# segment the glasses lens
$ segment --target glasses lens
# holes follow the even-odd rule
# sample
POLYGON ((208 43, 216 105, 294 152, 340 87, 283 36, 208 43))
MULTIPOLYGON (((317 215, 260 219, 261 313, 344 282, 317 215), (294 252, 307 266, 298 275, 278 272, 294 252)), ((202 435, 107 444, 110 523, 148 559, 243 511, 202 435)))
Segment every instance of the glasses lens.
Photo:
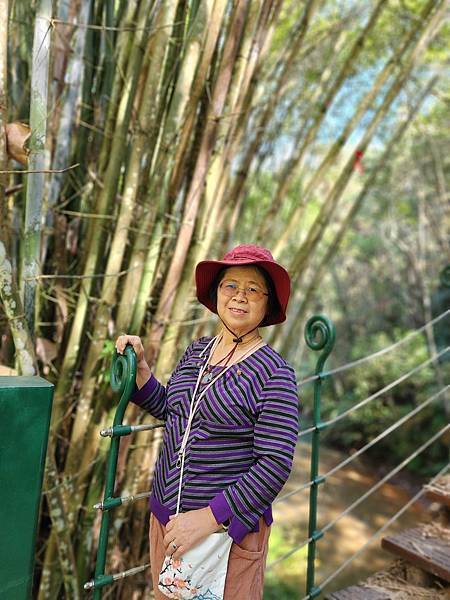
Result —
POLYGON ((249 286, 245 288, 240 288, 235 282, 224 281, 219 286, 222 292, 226 295, 231 297, 237 294, 239 290, 243 291, 249 300, 258 300, 262 298, 264 294, 262 290, 254 286, 249 286))
POLYGON ((228 296, 232 296, 236 294, 238 290, 238 286, 235 283, 231 282, 225 282, 227 281, 220 283, 220 288, 223 293, 228 296))
POLYGON ((262 298, 263 294, 263 292, 258 288, 256 288, 252 286, 245 288, 246 295, 249 300, 258 300, 262 298))

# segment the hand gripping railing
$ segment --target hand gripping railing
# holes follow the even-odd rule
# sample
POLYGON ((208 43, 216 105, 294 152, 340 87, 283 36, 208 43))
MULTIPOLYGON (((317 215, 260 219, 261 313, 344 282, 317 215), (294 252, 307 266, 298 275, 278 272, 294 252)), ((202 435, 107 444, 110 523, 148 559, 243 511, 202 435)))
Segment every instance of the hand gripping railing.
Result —
POLYGON ((312 484, 310 492, 309 515, 307 574, 306 592, 310 598, 316 597, 321 591, 314 586, 315 572, 315 560, 316 542, 324 534, 317 529, 317 508, 318 486, 324 479, 318 476, 321 422, 320 411, 322 375, 324 364, 332 350, 335 342, 335 326, 328 317, 321 315, 315 315, 308 320, 305 327, 305 339, 308 346, 315 351, 322 351, 317 362, 315 373, 316 377, 314 384, 314 397, 313 416, 314 430, 312 434, 311 468, 310 477, 312 484))
POLYGON ((110 448, 108 459, 106 481, 103 501, 93 507, 102 510, 101 526, 100 530, 94 579, 84 585, 85 590, 94 590, 93 600, 100 600, 103 587, 117 580, 145 570, 150 564, 141 565, 120 573, 105 575, 105 568, 110 518, 109 510, 126 502, 144 498, 149 496, 149 492, 143 492, 134 496, 114 497, 115 478, 120 442, 120 438, 135 431, 154 429, 163 425, 141 425, 137 426, 123 425, 122 422, 131 394, 134 389, 136 376, 136 355, 131 346, 127 346, 123 355, 114 354, 111 366, 111 387, 114 392, 121 395, 114 417, 113 426, 100 432, 103 437, 111 437, 110 448))

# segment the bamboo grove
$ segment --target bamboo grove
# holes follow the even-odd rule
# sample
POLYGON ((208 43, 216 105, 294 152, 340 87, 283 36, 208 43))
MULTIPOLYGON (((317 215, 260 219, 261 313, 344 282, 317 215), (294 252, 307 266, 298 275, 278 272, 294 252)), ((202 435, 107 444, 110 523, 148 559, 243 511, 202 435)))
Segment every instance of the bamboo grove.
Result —
MULTIPOLYGON (((0 0, 0 49, 0 268, 2 364, 15 364, 20 374, 42 373, 56 384, 42 514, 36 586, 37 598, 80 598, 83 582, 90 578, 99 518, 90 508, 101 496, 106 447, 97 432, 111 421, 115 403, 109 392, 107 369, 116 335, 125 332, 142 335, 156 375, 165 380, 186 341, 211 330, 213 324, 194 301, 193 266, 207 256, 218 255, 245 235, 270 247, 288 265, 298 297, 292 301, 290 330, 274 330, 271 341, 289 355, 323 272, 398 143, 423 106, 441 84, 432 57, 446 31, 447 0, 353 2, 343 3, 321 0, 41 0, 32 2, 0 0), (344 126, 330 142, 324 140, 324 126, 362 72, 364 84, 343 117, 344 126), (271 173, 269 201, 262 201, 265 173, 271 173), (367 171, 360 177, 360 162, 364 158, 367 171)), ((111 570, 115 571, 146 562, 146 506, 145 501, 117 509, 111 541, 111 570)), ((158 433, 123 442, 118 479, 121 495, 148 489, 160 439, 158 433)), ((143 598, 149 591, 144 577, 116 585, 116 597, 143 598)), ((129 408, 128 421, 138 422, 143 416, 129 408)))

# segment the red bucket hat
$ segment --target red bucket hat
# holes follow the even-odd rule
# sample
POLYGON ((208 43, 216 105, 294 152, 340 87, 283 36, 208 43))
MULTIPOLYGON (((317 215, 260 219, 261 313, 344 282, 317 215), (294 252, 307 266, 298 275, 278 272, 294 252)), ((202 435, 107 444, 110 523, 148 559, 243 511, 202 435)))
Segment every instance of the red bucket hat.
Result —
POLYGON ((276 262, 268 249, 250 244, 242 244, 227 252, 221 261, 213 261, 209 260, 198 262, 195 273, 198 300, 212 312, 217 313, 216 306, 210 296, 211 287, 217 275, 222 268, 228 266, 261 266, 272 280, 278 301, 279 308, 266 316, 260 325, 266 326, 283 322, 286 318, 286 311, 290 294, 290 278, 288 272, 276 262))

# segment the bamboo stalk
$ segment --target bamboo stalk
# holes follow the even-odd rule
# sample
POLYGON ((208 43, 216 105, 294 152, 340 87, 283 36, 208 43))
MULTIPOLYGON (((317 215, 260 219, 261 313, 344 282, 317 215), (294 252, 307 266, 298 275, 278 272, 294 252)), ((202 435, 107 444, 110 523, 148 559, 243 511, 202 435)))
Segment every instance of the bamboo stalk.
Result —
POLYGON ((242 124, 244 120, 239 118, 244 110, 244 104, 247 98, 253 74, 264 55, 262 51, 268 40, 272 2, 265 2, 260 5, 252 4, 246 22, 242 43, 230 86, 230 93, 227 99, 225 113, 238 116, 221 120, 217 138, 224 141, 221 145, 217 144, 205 184, 205 192, 199 219, 194 238, 194 243, 190 246, 187 260, 177 291, 171 315, 171 321, 164 334, 154 372, 164 377, 168 374, 180 349, 179 341, 183 324, 189 313, 189 302, 195 303, 195 296, 192 275, 196 263, 207 255, 221 225, 219 215, 230 172, 230 163, 243 134, 242 124))
MULTIPOLYGON (((126 137, 131 116, 132 105, 139 77, 140 68, 142 60, 142 46, 137 42, 133 47, 129 63, 124 93, 121 98, 109 163, 105 175, 105 186, 101 191, 98 201, 97 213, 107 214, 108 205, 114 200, 126 147, 126 137)), ((87 383, 90 379, 97 360, 97 355, 90 354, 91 362, 84 365, 83 384, 77 408, 71 435, 71 442, 66 461, 66 470, 70 472, 79 461, 79 453, 82 446, 86 424, 91 418, 93 410, 91 403, 94 390, 87 387, 87 383)), ((95 267, 103 246, 103 236, 98 234, 91 237, 87 263, 83 275, 90 275, 95 272, 95 267)), ((80 301, 75 315, 74 326, 77 320, 84 322, 87 313, 88 301, 80 296, 80 301)), ((139 10, 138 27, 143 28, 148 25, 149 5, 143 2, 139 10)), ((92 282, 91 278, 83 281, 86 291, 86 295, 90 293, 92 282)), ((138 32, 136 42, 142 41, 143 31, 138 32)), ((97 343, 96 339, 90 343, 97 343)))
MULTIPOLYGON (((436 83, 436 79, 434 77, 425 88, 409 111, 406 118, 395 131, 379 159, 372 169, 361 190, 358 194, 350 209, 342 220, 337 231, 318 265, 313 268, 312 278, 307 286, 303 288, 302 301, 294 315, 290 315, 289 319, 293 326, 289 329, 288 333, 281 346, 280 352, 287 352, 298 337, 298 330, 302 328, 304 318, 307 313, 309 305, 330 261, 337 253, 341 243, 361 208, 368 194, 374 187, 378 177, 389 161, 396 147, 413 121, 423 103, 436 83)), ((276 344, 279 337, 280 329, 272 341, 276 344)), ((294 287, 299 284, 298 279, 293 281, 294 287)))
MULTIPOLYGON (((412 70, 425 50, 441 24, 440 20, 450 0, 435 3, 435 11, 429 20, 425 23, 413 49, 386 93, 382 103, 372 118, 357 148, 361 152, 365 152, 381 120, 385 117, 393 102, 404 85, 412 70)), ((304 268, 310 253, 314 251, 320 241, 340 198, 354 171, 354 154, 352 154, 346 163, 339 177, 331 189, 325 201, 299 249, 291 262, 291 272, 295 274, 300 273, 304 268)))
MULTIPOLYGON (((376 98, 391 75, 400 67, 402 58, 407 52, 429 15, 434 9, 436 2, 432 0, 424 8, 419 19, 415 20, 413 27, 402 36, 395 51, 379 73, 370 89, 360 102, 356 109, 348 120, 342 132, 332 145, 308 182, 302 196, 302 206, 297 209, 292 216, 287 227, 289 233, 284 232, 274 249, 274 253, 280 252, 285 242, 298 225, 302 212, 302 207, 306 205, 308 200, 326 171, 333 163, 360 120, 376 98)), ((277 192, 278 197, 286 192, 296 167, 300 164, 304 155, 306 141, 311 136, 312 128, 304 143, 293 159, 289 171, 283 173, 281 189, 277 192)))
MULTIPOLYGON (((78 359, 93 282, 91 277, 95 272, 98 259, 104 242, 103 235, 96 230, 95 226, 91 226, 87 249, 87 258, 80 287, 80 291, 69 338, 55 393, 53 417, 53 422, 58 422, 62 411, 62 401, 72 382, 73 372, 78 359)), ((107 185, 100 191, 95 212, 101 215, 108 214, 108 206, 115 194, 119 180, 121 163, 124 157, 126 145, 125 138, 127 134, 134 94, 136 88, 142 56, 142 50, 138 44, 133 50, 133 55, 130 59, 126 85, 126 92, 122 95, 117 122, 121 124, 116 128, 116 135, 110 157, 111 159, 105 174, 105 181, 107 185)), ((139 24, 144 25, 148 17, 147 6, 143 4, 140 10, 139 24)), ((79 409, 82 414, 85 407, 82 403, 79 409)), ((109 141, 104 143, 109 147, 109 141)))
MULTIPOLYGON (((297 162, 300 162, 306 150, 314 139, 329 109, 334 98, 352 69, 354 64, 362 51, 365 43, 368 38, 371 31, 373 30, 384 7, 386 0, 378 0, 366 25, 355 40, 350 51, 339 72, 325 96, 319 105, 312 123, 308 130, 302 145, 297 154, 297 162)), ((297 223, 297 215, 301 215, 301 206, 293 215, 286 228, 274 248, 274 254, 278 255, 285 246, 288 239, 292 234, 294 226, 292 224, 293 222, 297 223)))
MULTIPOLYGON (((52 167, 52 171, 61 171, 54 174, 50 182, 47 201, 44 208, 46 228, 46 233, 43 237, 41 256, 41 263, 45 264, 48 248, 50 233, 54 220, 53 210, 58 198, 64 180, 63 169, 69 162, 70 158, 71 146, 68 142, 71 138, 74 125, 73 115, 75 111, 81 88, 84 70, 83 60, 87 31, 81 28, 74 33, 74 47, 69 59, 65 78, 66 86, 61 102, 62 106, 52 167)), ((79 18, 81 22, 87 22, 91 9, 92 0, 88 0, 82 3, 79 18)))
MULTIPOLYGON (((84 275, 89 276, 83 279, 68 343, 55 392, 54 405, 52 416, 52 435, 54 436, 60 424, 61 417, 65 409, 64 402, 66 394, 72 384, 73 373, 77 360, 79 360, 82 335, 92 287, 92 278, 90 277, 95 269, 102 236, 95 235, 91 229, 91 253, 84 269, 84 275)), ((128 93, 122 96, 121 109, 121 128, 119 128, 119 136, 120 142, 116 140, 116 149, 120 155, 124 150, 123 138, 126 134, 130 117, 135 85, 137 81, 141 56, 141 48, 137 46, 134 52, 135 69, 131 68, 128 77, 128 93)), ((109 185, 100 193, 99 206, 97 212, 104 214, 111 195, 121 170, 117 167, 108 166, 113 175, 108 181, 109 185)), ((56 532, 52 530, 44 560, 44 571, 48 573, 54 560, 56 532)), ((67 502, 69 515, 73 515, 83 489, 77 488, 78 493, 71 504, 67 502)), ((95 451, 92 444, 84 444, 85 456, 85 461, 90 462, 95 451)), ((85 406, 82 402, 78 407, 78 424, 84 411, 85 406)), ((141 22, 146 20, 149 12, 145 13, 145 7, 141 7, 141 22)), ((69 463, 68 473, 73 472, 74 465, 69 463)), ((88 471, 82 475, 85 479, 88 475, 88 471)), ((66 495, 71 493, 64 489, 66 495)), ((71 459, 73 454, 69 453, 71 459)), ((115 157, 117 161, 117 151, 115 157)))
MULTIPOLYGON (((6 126, 8 119, 8 101, 7 83, 8 21, 8 0, 0 0, 0 21, 3 25, 0 32, 0 171, 6 171, 7 167, 6 126)), ((0 238, 8 249, 10 245, 9 222, 8 206, 6 198, 6 190, 8 183, 8 178, 6 174, 2 173, 0 175, 0 238)))
MULTIPOLYGON (((86 406, 92 413, 92 400, 95 388, 95 368, 108 333, 108 324, 112 308, 114 304, 119 279, 115 274, 119 271, 125 251, 129 227, 134 214, 136 198, 141 170, 145 166, 144 157, 148 132, 147 128, 151 120, 152 110, 152 102, 151 89, 146 88, 142 96, 143 100, 138 116, 140 126, 133 138, 132 148, 128 162, 124 185, 124 192, 109 253, 100 297, 92 328, 91 340, 85 361, 85 367, 79 396, 83 399, 83 404, 79 404, 72 433, 72 442, 83 438, 83 425, 86 415, 86 406)), ((71 453, 69 452, 67 460, 67 465, 70 471, 70 461, 71 453)), ((150 83, 152 78, 147 78, 150 83)))
POLYGON ((149 347, 149 359, 152 363, 157 354, 166 323, 170 314, 175 297, 175 292, 183 269, 191 239, 210 158, 216 141, 218 126, 218 120, 222 114, 231 79, 233 65, 240 43, 249 2, 242 2, 237 3, 226 42, 224 48, 220 71, 217 76, 208 113, 207 122, 186 200, 176 246, 162 291, 157 311, 148 335, 149 347))
MULTIPOLYGON (((276 216, 280 211, 285 198, 294 177, 297 173, 301 162, 296 152, 288 159, 283 166, 280 174, 277 178, 277 187, 269 209, 261 222, 256 238, 261 242, 266 238, 273 226, 276 216)), ((309 107, 313 107, 324 93, 336 68, 336 63, 341 54, 342 48, 347 38, 344 31, 341 31, 336 40, 333 40, 330 50, 330 57, 327 66, 322 72, 317 88, 315 89, 309 102, 309 107)), ((305 114, 305 118, 302 126, 299 130, 294 143, 294 148, 301 148, 302 142, 305 136, 307 128, 308 120, 305 114)), ((299 204, 302 208, 306 206, 307 201, 302 191, 299 195, 299 204)), ((299 98, 295 101, 300 102, 304 94, 304 90, 302 88, 299 98)), ((299 206, 296 211, 300 214, 299 206)))
POLYGON ((37 283, 35 278, 39 275, 40 267, 41 214, 44 191, 44 175, 41 171, 45 169, 45 145, 47 125, 48 101, 48 82, 51 34, 52 0, 40 0, 36 15, 34 36, 31 87, 30 117, 31 137, 29 143, 29 152, 28 163, 30 170, 37 171, 28 175, 27 184, 22 269, 22 289, 24 309, 29 331, 34 335, 35 311, 35 299, 37 283))
POLYGON ((264 137, 264 134, 271 119, 276 105, 284 90, 292 71, 293 66, 305 39, 311 19, 319 4, 318 0, 308 0, 300 16, 299 22, 296 28, 294 40, 289 49, 286 59, 280 60, 280 73, 276 77, 276 81, 273 90, 263 108, 257 121, 255 128, 255 134, 251 136, 250 141, 241 160, 229 194, 230 200, 233 206, 241 205, 243 197, 244 187, 251 165, 264 137))
MULTIPOLYGON (((143 314, 148 293, 147 284, 143 293, 141 289, 143 278, 144 265, 149 263, 145 258, 150 249, 149 244, 156 212, 156 202, 154 197, 156 186, 155 181, 150 181, 149 190, 144 202, 143 216, 138 233, 135 239, 129 263, 134 268, 128 274, 122 287, 122 293, 117 313, 116 324, 117 331, 128 331, 133 320, 132 332, 138 332, 140 319, 133 317, 135 307, 139 306, 138 311, 143 314), (136 295, 136 287, 140 291, 136 295)), ((164 76, 166 71, 171 37, 171 29, 175 15, 177 1, 171 1, 162 4, 157 17, 158 29, 154 37, 148 70, 146 93, 151 111, 146 130, 147 162, 151 164, 157 143, 160 126, 158 122, 161 113, 164 100, 164 76)), ((151 257, 160 254, 152 249, 151 257)))
POLYGON ((16 352, 16 359, 18 372, 23 375, 35 375, 38 373, 35 353, 34 348, 26 320, 24 315, 22 303, 13 278, 13 272, 11 263, 8 259, 5 246, 0 240, 0 296, 3 306, 14 341, 16 352))

